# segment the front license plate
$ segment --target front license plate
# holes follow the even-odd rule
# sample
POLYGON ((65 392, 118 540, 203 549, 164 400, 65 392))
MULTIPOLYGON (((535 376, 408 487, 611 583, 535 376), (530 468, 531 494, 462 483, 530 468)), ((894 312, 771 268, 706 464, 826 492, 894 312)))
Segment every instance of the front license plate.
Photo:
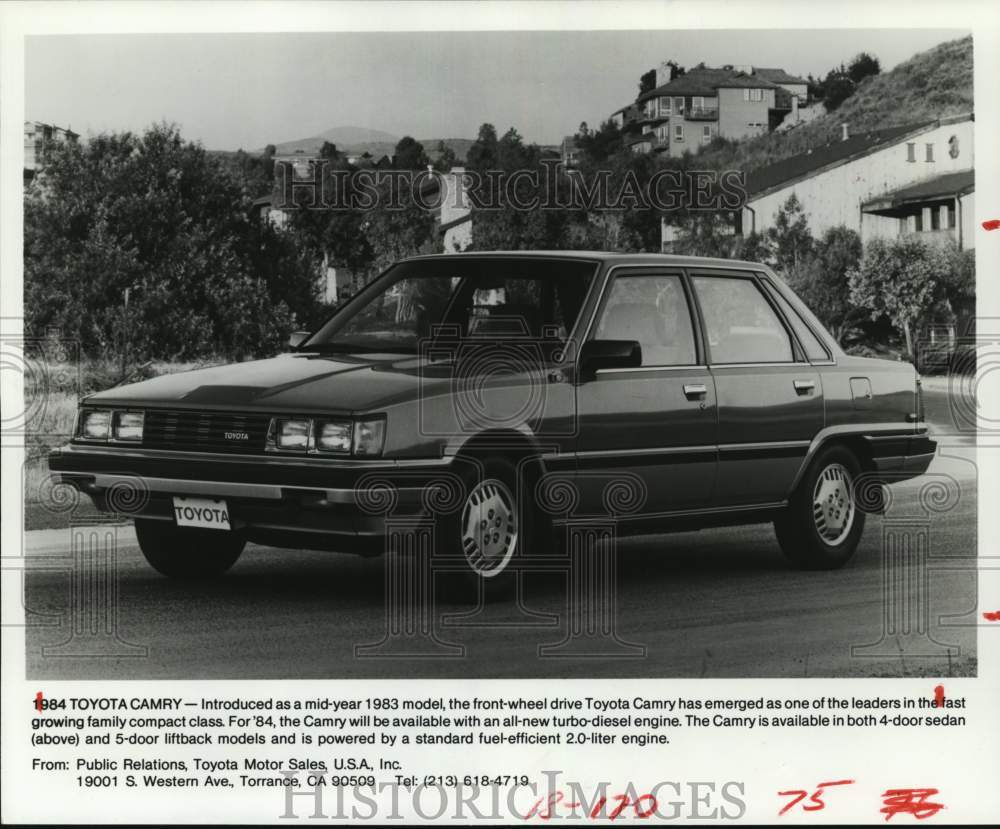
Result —
POLYGON ((174 497, 173 501, 175 518, 177 526, 193 527, 210 529, 231 530, 226 501, 219 499, 174 497))

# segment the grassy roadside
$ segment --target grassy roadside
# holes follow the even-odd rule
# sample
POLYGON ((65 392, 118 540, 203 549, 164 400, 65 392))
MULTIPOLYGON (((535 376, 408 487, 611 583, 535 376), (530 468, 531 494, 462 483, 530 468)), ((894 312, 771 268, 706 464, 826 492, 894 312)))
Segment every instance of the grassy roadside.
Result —
MULTIPOLYGON (((39 384, 25 388, 25 407, 30 414, 25 445, 25 460, 23 469, 24 527, 25 531, 62 528, 100 515, 88 496, 82 496, 77 500, 61 488, 53 486, 47 463, 48 455, 70 439, 80 398, 90 393, 112 387, 118 379, 117 367, 106 361, 89 361, 82 364, 46 364, 39 384)), ((143 367, 132 380, 180 372, 215 364, 221 361, 201 363, 156 363, 143 367)))

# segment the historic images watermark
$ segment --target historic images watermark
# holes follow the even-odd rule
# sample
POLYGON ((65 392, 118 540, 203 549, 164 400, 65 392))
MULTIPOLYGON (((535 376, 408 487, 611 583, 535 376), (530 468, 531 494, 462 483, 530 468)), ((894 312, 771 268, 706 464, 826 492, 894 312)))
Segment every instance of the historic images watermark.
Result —
POLYGON ((425 820, 453 819, 474 821, 516 819, 523 821, 614 821, 698 819, 705 820, 739 820, 746 812, 746 784, 741 781, 697 781, 659 780, 647 783, 600 781, 592 785, 566 779, 560 770, 542 770, 543 781, 536 781, 523 774, 485 778, 478 775, 432 775, 418 782, 399 775, 397 780, 370 784, 330 785, 328 772, 306 774, 278 769, 273 774, 283 799, 282 820, 313 819, 404 820, 403 810, 425 820))
POLYGON ((630 169, 618 176, 611 169, 601 169, 589 175, 576 170, 567 171, 558 159, 541 159, 536 169, 478 171, 465 169, 446 174, 430 169, 418 171, 391 169, 333 169, 328 159, 317 159, 303 164, 282 163, 277 166, 278 196, 275 207, 282 210, 301 209, 344 211, 402 210, 415 206, 428 212, 468 206, 475 210, 510 210, 521 212, 564 210, 653 210, 663 212, 692 211, 733 211, 742 208, 747 199, 744 171, 723 171, 662 169, 642 180, 630 169))

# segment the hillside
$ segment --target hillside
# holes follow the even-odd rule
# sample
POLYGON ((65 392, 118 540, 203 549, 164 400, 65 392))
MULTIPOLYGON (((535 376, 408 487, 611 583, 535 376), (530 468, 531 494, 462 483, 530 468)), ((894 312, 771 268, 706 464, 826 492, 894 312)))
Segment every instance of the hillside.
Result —
POLYGON ((919 53, 888 72, 864 79, 854 94, 836 110, 785 132, 776 132, 739 143, 725 142, 707 149, 697 157, 708 162, 707 166, 717 169, 725 167, 750 170, 840 139, 841 123, 847 123, 852 134, 966 113, 974 111, 973 86, 973 41, 970 36, 943 43, 925 52, 919 53))

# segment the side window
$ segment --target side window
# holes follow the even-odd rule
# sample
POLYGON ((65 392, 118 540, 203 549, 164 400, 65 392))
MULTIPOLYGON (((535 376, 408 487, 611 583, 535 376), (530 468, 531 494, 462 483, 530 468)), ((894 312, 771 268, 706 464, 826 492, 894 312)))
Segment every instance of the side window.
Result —
POLYGON ((768 283, 768 290, 781 309, 803 347, 807 357, 811 361, 816 361, 820 362, 829 360, 831 356, 829 352, 819 339, 805 323, 801 316, 777 289, 768 283))
POLYGON ((780 320, 753 280, 739 277, 695 276, 693 280, 704 318, 712 363, 792 362, 794 358, 790 337, 780 320))
POLYGON ((672 366, 695 365, 696 353, 690 311, 680 278, 676 275, 618 276, 612 284, 595 333, 597 339, 620 340, 636 340, 642 346, 642 366, 672 366))

